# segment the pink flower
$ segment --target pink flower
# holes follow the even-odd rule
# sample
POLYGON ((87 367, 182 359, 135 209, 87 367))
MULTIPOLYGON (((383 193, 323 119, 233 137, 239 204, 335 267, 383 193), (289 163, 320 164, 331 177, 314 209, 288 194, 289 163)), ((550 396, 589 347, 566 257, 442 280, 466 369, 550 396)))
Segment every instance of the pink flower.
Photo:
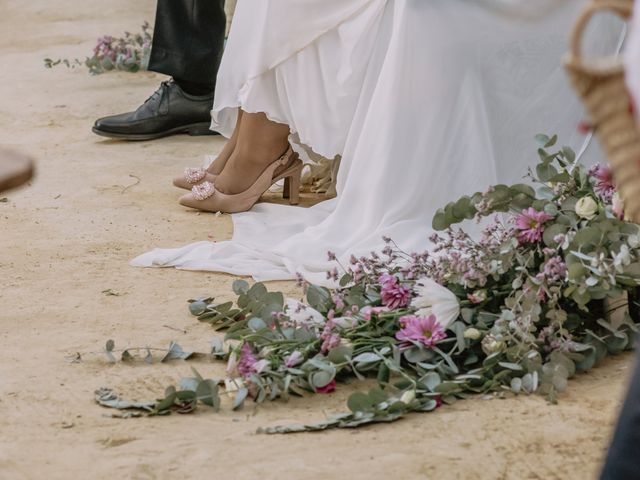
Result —
POLYGON ((360 310, 360 314, 362 315, 364 321, 368 321, 367 322, 371 320, 373 314, 378 314, 390 311, 388 307, 376 307, 366 306, 360 310))
POLYGON ((617 192, 612 195, 612 212, 618 219, 623 220, 624 218, 624 203, 617 192))
POLYGON ((321 394, 327 394, 332 392, 335 391, 337 383, 335 379, 334 379, 326 385, 326 386, 318 388, 315 389, 315 392, 321 394))
POLYGON ((607 166, 597 164, 589 169, 588 174, 591 177, 595 179, 595 190, 601 197, 605 201, 610 202, 615 192, 615 187, 613 181, 613 175, 611 169, 607 166))
POLYGON ((418 342, 428 347, 433 347, 439 341, 446 337, 444 329, 438 322, 434 314, 427 317, 413 316, 402 316, 399 321, 402 328, 395 335, 396 339, 406 342, 418 342))
POLYGON ((304 357, 301 352, 300 352, 296 350, 289 355, 284 358, 284 363, 287 368, 292 368, 301 363, 304 359, 304 357))
POLYGON ((545 263, 540 273, 535 277, 541 281, 546 281, 549 283, 555 283, 564 281, 566 279, 568 271, 566 265, 560 256, 553 256, 545 263))
POLYGON ((241 349, 240 358, 237 365, 237 371, 245 378, 257 373, 261 373, 270 363, 266 360, 258 360, 254 354, 249 344, 245 342, 241 349))
POLYGON ((517 230, 519 230, 518 239, 521 243, 534 243, 540 241, 542 237, 543 227, 544 223, 554 218, 544 212, 540 212, 531 207, 516 216, 515 221, 517 230))
POLYGON ((408 304, 411 297, 411 290, 407 287, 399 283, 397 277, 385 274, 380 277, 379 281, 382 287, 381 292, 382 303, 390 309, 397 309, 405 306, 408 304))
POLYGON ((337 333, 333 333, 334 325, 330 319, 326 324, 320 337, 323 341, 321 348, 321 353, 326 353, 340 345, 341 338, 337 333))

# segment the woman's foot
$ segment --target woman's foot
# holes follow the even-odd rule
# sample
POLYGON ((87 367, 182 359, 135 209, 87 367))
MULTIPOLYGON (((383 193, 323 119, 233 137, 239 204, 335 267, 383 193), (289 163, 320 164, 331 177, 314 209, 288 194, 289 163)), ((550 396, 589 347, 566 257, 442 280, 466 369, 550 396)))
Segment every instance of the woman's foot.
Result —
POLYGON ((227 193, 219 190, 214 183, 206 181, 193 187, 192 192, 180 198, 180 204, 200 210, 215 212, 236 213, 249 210, 260 198, 263 193, 275 182, 284 179, 285 185, 283 196, 289 199, 291 204, 298 204, 300 181, 303 165, 295 152, 289 146, 287 151, 275 161, 266 166, 250 186, 238 193, 227 193))

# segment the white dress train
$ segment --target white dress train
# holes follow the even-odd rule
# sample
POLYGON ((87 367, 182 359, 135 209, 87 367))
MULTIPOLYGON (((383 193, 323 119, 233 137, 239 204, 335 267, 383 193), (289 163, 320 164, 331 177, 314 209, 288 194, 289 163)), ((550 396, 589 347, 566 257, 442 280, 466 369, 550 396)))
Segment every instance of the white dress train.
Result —
MULTIPOLYGON (((537 133, 558 133, 562 142, 580 150, 585 140, 575 129, 583 113, 570 90, 561 67, 561 55, 567 50, 567 36, 584 0, 546 0, 547 9, 532 16, 514 4, 503 9, 487 8, 487 0, 239 0, 219 75, 212 117, 216 129, 227 136, 231 135, 239 106, 247 112, 266 112, 269 118, 290 125, 301 141, 326 158, 343 155, 337 181, 338 197, 307 208, 260 203, 249 212, 233 215, 234 239, 218 243, 200 242, 174 249, 156 249, 133 260, 132 265, 216 271, 252 276, 257 280, 292 279, 298 272, 314 283, 327 284, 325 272, 335 265, 326 258, 330 249, 345 263, 351 254, 360 255, 382 248, 382 235, 392 237, 406 251, 421 251, 428 247, 431 220, 436 209, 450 201, 499 182, 518 182, 537 157, 533 137, 537 133)), ((619 25, 597 33, 599 47, 613 49, 620 32, 619 25)), ((523 3, 501 0, 501 4, 523 3)))

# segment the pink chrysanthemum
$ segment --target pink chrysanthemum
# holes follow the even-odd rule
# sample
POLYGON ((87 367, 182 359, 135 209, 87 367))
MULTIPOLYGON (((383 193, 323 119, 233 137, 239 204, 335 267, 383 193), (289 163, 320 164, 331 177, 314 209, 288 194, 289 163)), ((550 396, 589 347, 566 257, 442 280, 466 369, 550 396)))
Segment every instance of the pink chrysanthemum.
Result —
POLYGON ((612 200, 613 195, 615 192, 615 186, 613 180, 613 175, 611 169, 607 166, 597 164, 589 169, 588 174, 591 177, 595 179, 595 191, 600 195, 603 200, 608 202, 612 200))
POLYGON ((518 236, 518 240, 522 243, 534 243, 540 241, 542 237, 542 233, 544 229, 544 223, 552 219, 554 217, 543 212, 538 211, 531 207, 516 216, 515 221, 516 227, 519 231, 518 236))
POLYGON ((406 342, 418 342, 428 347, 433 347, 439 341, 446 337, 444 329, 438 322, 434 314, 427 317, 411 316, 405 316, 400 318, 400 324, 402 328, 395 335, 396 339, 406 342))
POLYGON ((392 310, 406 306, 409 302, 411 297, 411 290, 407 287, 399 283, 399 281, 397 277, 390 275, 382 275, 379 279, 381 286, 381 297, 383 305, 392 310))

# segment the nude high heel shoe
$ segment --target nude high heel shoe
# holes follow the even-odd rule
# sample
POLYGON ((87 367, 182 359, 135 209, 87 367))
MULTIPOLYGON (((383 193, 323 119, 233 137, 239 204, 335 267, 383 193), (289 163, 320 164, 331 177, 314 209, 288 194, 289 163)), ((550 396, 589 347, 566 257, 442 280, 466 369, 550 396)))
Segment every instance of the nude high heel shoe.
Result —
POLYGON ((300 180, 303 167, 303 163, 295 152, 289 147, 287 151, 274 162, 269 165, 258 178, 251 187, 241 193, 228 195, 216 190, 214 183, 206 181, 192 187, 192 192, 181 197, 179 201, 181 205, 205 211, 229 213, 237 213, 249 210, 272 185, 278 181, 284 179, 286 184, 282 196, 289 199, 290 204, 297 205, 299 201, 300 180), (283 171, 277 172, 278 168, 283 171))

